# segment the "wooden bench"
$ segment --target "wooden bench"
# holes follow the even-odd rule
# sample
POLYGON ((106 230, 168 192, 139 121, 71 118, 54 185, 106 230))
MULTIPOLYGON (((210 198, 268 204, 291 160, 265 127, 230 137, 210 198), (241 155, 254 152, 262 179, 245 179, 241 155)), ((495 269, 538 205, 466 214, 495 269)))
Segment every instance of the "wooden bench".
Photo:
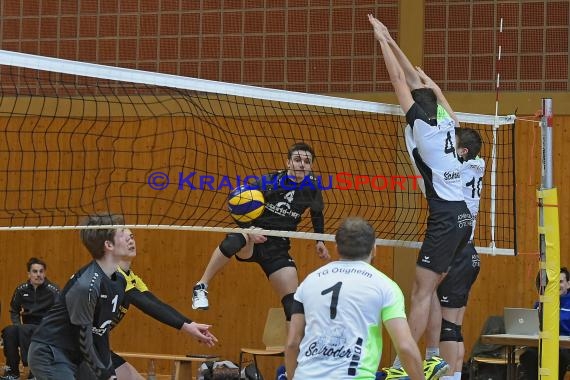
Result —
POLYGON ((206 361, 216 361, 220 359, 215 356, 202 357, 200 356, 188 356, 164 354, 130 352, 117 352, 118 355, 124 358, 136 358, 152 360, 174 361, 173 380, 188 380, 193 379, 192 363, 202 363, 206 361))

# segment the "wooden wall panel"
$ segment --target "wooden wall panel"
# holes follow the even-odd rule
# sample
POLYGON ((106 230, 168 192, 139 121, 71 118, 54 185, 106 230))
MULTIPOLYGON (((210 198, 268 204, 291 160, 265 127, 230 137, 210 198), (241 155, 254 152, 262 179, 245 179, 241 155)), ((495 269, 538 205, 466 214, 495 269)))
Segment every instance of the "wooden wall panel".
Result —
MULTIPOLYGON (((234 361, 238 359, 239 347, 261 345, 261 333, 267 308, 281 304, 271 290, 262 272, 255 266, 232 261, 211 284, 210 296, 212 308, 205 312, 192 311, 190 306, 192 285, 200 276, 214 248, 223 236, 214 233, 138 230, 136 234, 139 257, 135 260, 134 268, 158 296, 196 320, 213 324, 212 331, 220 338, 220 345, 210 351, 170 328, 162 326, 135 310, 131 311, 123 323, 112 334, 112 345, 118 350, 134 350, 171 353, 212 352, 234 361)), ((518 122, 517 127, 517 183, 519 228, 518 232, 521 255, 514 257, 483 257, 480 277, 473 290, 470 301, 467 320, 463 330, 467 347, 473 344, 486 317, 501 313, 504 306, 530 306, 536 297, 534 290, 534 278, 537 268, 535 188, 539 180, 534 173, 538 173, 539 131, 532 122, 518 122)), ((8 304, 15 285, 25 279, 25 261, 32 255, 41 257, 48 261, 50 278, 62 285, 76 269, 89 261, 89 254, 80 244, 77 232, 71 231, 35 232, 0 232, 0 267, 4 268, 0 281, 2 311, 0 318, 0 325, 8 324, 8 304)), ((562 164, 565 147, 570 143, 570 117, 556 117, 555 121, 555 172, 560 198, 560 234, 563 238, 570 233, 568 187, 570 168, 562 164)), ((413 267, 407 267, 409 260, 394 260, 394 251, 389 248, 380 248, 374 264, 391 276, 397 272, 403 288, 407 288, 406 282, 413 276, 413 267)), ((307 241, 294 241, 292 253, 297 262, 301 278, 322 264, 314 252, 314 243, 307 241)), ((568 243, 562 238, 562 263, 569 265, 568 243)), ((389 363, 391 346, 385 335, 386 346, 382 365, 389 363)), ((267 374, 279 363, 268 361, 267 374)), ((135 362, 143 370, 147 369, 145 363, 135 362)), ((159 369, 165 373, 169 370, 163 366, 159 369)), ((333 245, 328 244, 329 249, 333 250, 333 245)))

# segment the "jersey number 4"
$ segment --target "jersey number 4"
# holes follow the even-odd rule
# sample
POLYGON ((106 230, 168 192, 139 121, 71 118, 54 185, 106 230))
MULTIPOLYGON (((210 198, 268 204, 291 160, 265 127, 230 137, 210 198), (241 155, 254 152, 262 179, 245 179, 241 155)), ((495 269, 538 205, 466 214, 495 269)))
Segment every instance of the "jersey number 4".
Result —
POLYGON ((331 299, 330 310, 330 317, 331 319, 335 319, 337 314, 337 310, 339 295, 342 284, 342 282, 337 282, 336 284, 331 287, 326 289, 321 292, 321 295, 325 295, 329 293, 332 293, 331 299))
POLYGON ((455 156, 456 158, 456 153, 453 140, 452 137, 451 132, 448 131, 447 134, 445 141, 445 145, 444 152, 447 154, 452 153, 454 158, 455 156))

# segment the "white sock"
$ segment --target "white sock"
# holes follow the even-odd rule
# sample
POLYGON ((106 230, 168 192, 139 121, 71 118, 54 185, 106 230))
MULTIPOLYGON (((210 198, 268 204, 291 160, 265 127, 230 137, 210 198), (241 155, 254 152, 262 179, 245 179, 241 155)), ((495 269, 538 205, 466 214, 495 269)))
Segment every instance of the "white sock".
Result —
POLYGON ((425 358, 427 360, 433 357, 434 356, 439 356, 439 347, 426 347, 425 358))
POLYGON ((396 368, 402 368, 402 365, 400 361, 399 356, 396 356, 395 361, 394 359, 393 367, 396 368))
POLYGON ((454 380, 454 376, 446 376, 448 375, 440 377, 440 380, 454 380))
POLYGON ((453 379, 456 380, 461 380, 462 372, 455 372, 454 375, 453 379))

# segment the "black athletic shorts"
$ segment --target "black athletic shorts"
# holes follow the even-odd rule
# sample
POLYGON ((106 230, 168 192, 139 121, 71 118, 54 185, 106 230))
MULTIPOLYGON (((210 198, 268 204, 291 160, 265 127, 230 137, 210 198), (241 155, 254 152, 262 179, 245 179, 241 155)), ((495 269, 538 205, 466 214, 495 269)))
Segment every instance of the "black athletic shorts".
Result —
POLYGON ((296 267, 295 262, 289 254, 290 246, 290 238, 267 236, 267 240, 263 243, 259 244, 254 244, 252 256, 248 259, 242 259, 235 255, 236 259, 240 261, 251 262, 255 262, 259 264, 267 277, 278 270, 287 267, 296 267))
POLYGON ((420 250, 417 261, 417 265, 440 274, 448 271, 456 254, 460 252, 468 241, 471 235, 472 227, 472 217, 464 201, 448 201, 428 199, 429 213, 424 241, 420 250))
MULTIPOLYGON (((86 363, 86 362, 82 361, 78 369, 77 375, 77 379, 82 380, 96 380, 97 378, 93 372, 86 363)), ((111 350, 111 358, 113 367, 115 370, 127 361, 111 350)))
POLYGON ((120 356, 115 353, 116 352, 111 351, 111 357, 113 365, 114 368, 116 369, 125 363, 126 363, 126 360, 120 356))
POLYGON ((467 305, 469 293, 480 271, 480 258, 473 244, 469 242, 455 259, 450 270, 437 289, 438 298, 442 307, 453 308, 460 308, 467 305))

